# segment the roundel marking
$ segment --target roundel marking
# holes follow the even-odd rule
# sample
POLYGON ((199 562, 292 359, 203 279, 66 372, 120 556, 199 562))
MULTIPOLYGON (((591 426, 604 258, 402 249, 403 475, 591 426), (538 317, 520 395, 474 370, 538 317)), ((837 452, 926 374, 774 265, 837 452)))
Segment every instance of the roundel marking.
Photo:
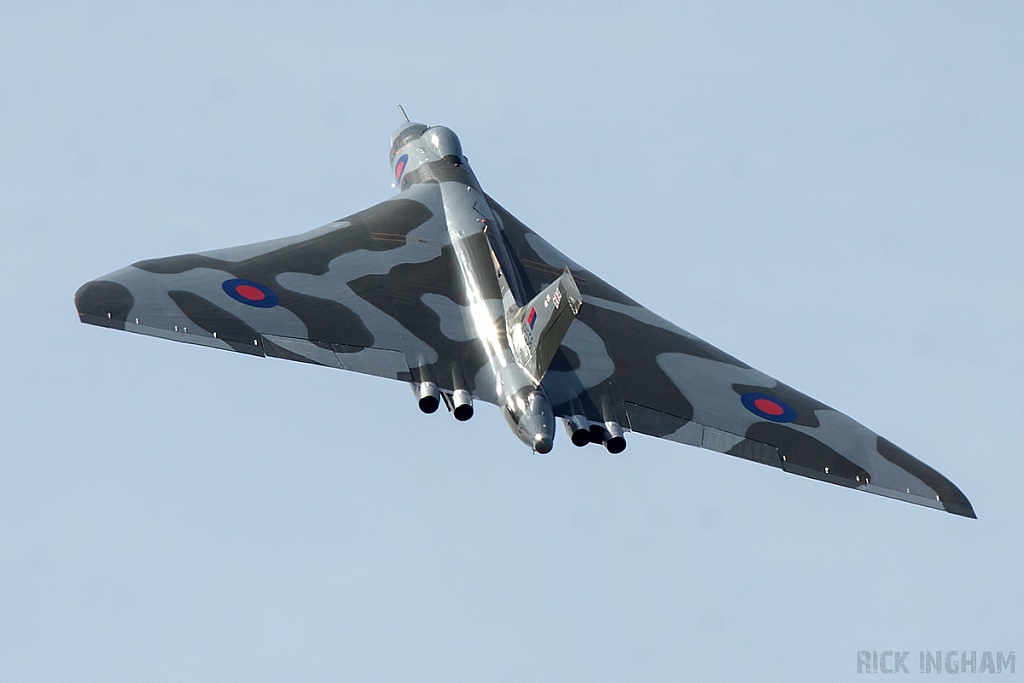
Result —
POLYGON ((774 416, 779 416, 783 414, 785 409, 777 403, 765 398, 759 398, 754 401, 755 408, 763 413, 774 416))
POLYGON ((407 164, 409 158, 408 154, 403 154, 398 160, 395 167, 395 178, 396 182, 400 179, 402 175, 407 164))
POLYGON ((764 393, 756 392, 749 392, 741 395, 741 402, 748 411, 761 418, 778 423, 786 423, 795 421, 797 417, 796 411, 786 403, 780 399, 764 393))
POLYGON ((266 294, 260 289, 251 285, 243 284, 235 286, 235 291, 244 298, 251 302, 263 301, 266 297, 266 294))
POLYGON ((271 308, 278 305, 279 301, 277 295, 269 288, 259 283, 250 280, 240 279, 231 279, 223 282, 222 287, 226 294, 238 302, 251 306, 261 308, 271 308))

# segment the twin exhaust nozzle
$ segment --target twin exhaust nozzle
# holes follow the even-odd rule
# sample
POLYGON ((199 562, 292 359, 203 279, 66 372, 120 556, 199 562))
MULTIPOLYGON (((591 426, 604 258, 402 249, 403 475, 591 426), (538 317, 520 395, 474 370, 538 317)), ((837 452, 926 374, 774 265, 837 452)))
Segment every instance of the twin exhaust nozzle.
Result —
POLYGON ((563 419, 566 431, 570 435, 570 439, 575 446, 582 447, 592 443, 597 444, 603 444, 609 453, 616 454, 623 452, 626 447, 626 441, 624 437, 624 431, 618 423, 612 420, 607 421, 602 424, 593 422, 581 416, 576 415, 563 419))
MULTIPOLYGON (((430 414, 436 412, 442 399, 442 395, 437 386, 432 382, 427 381, 412 385, 418 401, 418 407, 423 413, 430 414)), ((444 399, 456 419, 460 421, 466 421, 473 417, 474 412, 472 396, 469 392, 463 389, 458 389, 452 393, 450 399, 445 394, 444 399)))

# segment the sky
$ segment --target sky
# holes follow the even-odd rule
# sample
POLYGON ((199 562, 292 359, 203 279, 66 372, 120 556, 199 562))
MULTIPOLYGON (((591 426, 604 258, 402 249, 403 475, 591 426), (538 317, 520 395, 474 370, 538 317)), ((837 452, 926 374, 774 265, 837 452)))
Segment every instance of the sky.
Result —
POLYGON ((1015 651, 1024 674, 1023 582, 1024 296, 1024 6, 1017 2, 705 3, 281 3, 40 3, 11 0, 0 5, 0 266, 7 284, 0 310, 0 673, 10 681, 643 681, 856 680, 857 651, 910 651, 908 678, 918 679, 918 650, 1015 651), (624 455, 572 447, 563 433, 548 456, 530 455, 486 404, 469 423, 419 412, 408 386, 365 376, 129 335, 78 323, 72 297, 80 284, 138 260, 291 236, 391 197, 388 145, 401 102, 414 120, 453 127, 485 190, 549 242, 650 309, 744 361, 863 422, 947 476, 967 494, 979 518, 972 520, 809 480, 723 455, 634 434, 624 455))

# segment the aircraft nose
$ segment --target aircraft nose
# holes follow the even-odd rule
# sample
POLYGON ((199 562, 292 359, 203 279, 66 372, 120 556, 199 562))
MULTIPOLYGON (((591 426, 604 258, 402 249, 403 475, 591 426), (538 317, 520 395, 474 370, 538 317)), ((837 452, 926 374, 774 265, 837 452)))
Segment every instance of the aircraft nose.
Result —
POLYGON ((553 447, 553 439, 546 435, 540 434, 535 436, 534 450, 539 453, 544 454, 549 453, 553 447))

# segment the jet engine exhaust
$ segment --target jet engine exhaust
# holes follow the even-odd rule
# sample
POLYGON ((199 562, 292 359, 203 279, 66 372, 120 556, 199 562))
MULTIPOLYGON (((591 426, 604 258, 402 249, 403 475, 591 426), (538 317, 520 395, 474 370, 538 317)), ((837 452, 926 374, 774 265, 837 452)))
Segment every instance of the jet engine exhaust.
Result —
POLYGON ((415 387, 418 400, 418 407, 424 413, 431 414, 437 411, 440 403, 440 395, 437 386, 432 382, 426 381, 419 384, 415 387))
POLYGON ((452 394, 453 411, 454 417, 459 421, 466 421, 473 417, 474 411, 471 394, 467 391, 463 389, 458 389, 452 394))
POLYGON ((604 425, 598 424, 591 424, 588 431, 584 434, 579 435, 582 438, 588 438, 590 443, 603 444, 609 453, 616 454, 623 452, 626 447, 626 441, 624 437, 624 432, 620 425, 614 421, 606 421, 604 425))
POLYGON ((592 443, 592 439, 587 420, 577 415, 568 418, 564 418, 564 422, 566 431, 569 435, 570 439, 574 446, 582 447, 592 443))
POLYGON ((607 437, 604 441, 604 445, 609 453, 616 454, 623 452, 626 447, 626 443, 621 426, 617 422, 611 421, 606 421, 605 425, 607 433, 607 437))

